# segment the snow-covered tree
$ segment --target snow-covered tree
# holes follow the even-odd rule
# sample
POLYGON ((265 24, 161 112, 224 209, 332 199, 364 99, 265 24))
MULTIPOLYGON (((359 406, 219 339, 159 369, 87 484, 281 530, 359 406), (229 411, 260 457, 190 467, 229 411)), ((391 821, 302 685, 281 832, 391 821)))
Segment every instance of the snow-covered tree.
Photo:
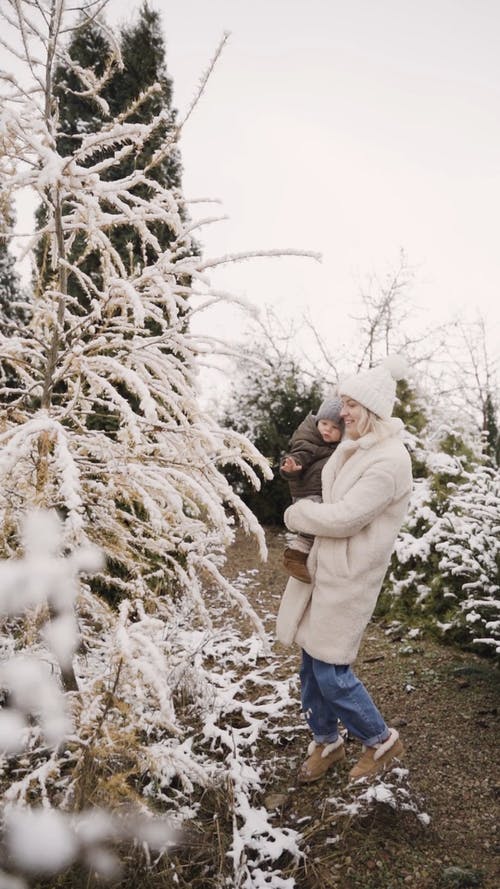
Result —
POLYGON ((481 439, 467 443, 465 433, 459 434, 456 429, 442 427, 431 435, 428 431, 417 447, 421 471, 416 479, 408 519, 397 540, 390 573, 380 609, 414 627, 424 626, 446 640, 485 654, 500 655, 500 507, 500 477, 498 471, 481 458, 481 439))
MULTIPOLYGON (((95 547, 83 547, 63 555, 63 527, 54 512, 34 513, 23 524, 23 557, 0 562, 0 627, 16 631, 0 633, 0 782, 0 885, 9 889, 27 889, 32 879, 49 878, 63 870, 57 885, 74 886, 84 878, 87 886, 122 876, 117 853, 125 857, 130 873, 125 885, 135 885, 137 866, 144 872, 144 885, 155 880, 147 871, 158 862, 164 885, 178 885, 174 862, 167 862, 172 881, 164 881, 164 856, 172 853, 172 844, 183 843, 183 823, 197 817, 196 787, 222 789, 226 817, 228 785, 231 792, 234 837, 225 860, 225 870, 234 872, 234 885, 252 885, 251 870, 259 877, 262 863, 268 870, 285 850, 299 858, 295 831, 274 826, 271 815, 251 802, 261 778, 251 761, 257 737, 264 734, 267 744, 278 732, 274 721, 294 703, 287 681, 276 680, 271 663, 257 664, 259 646, 255 638, 243 639, 225 623, 215 632, 200 631, 180 615, 168 625, 136 602, 133 620, 129 620, 130 603, 117 614, 84 591, 85 608, 79 607, 80 632, 75 617, 80 573, 98 571, 101 555, 95 547), (58 670, 72 664, 79 646, 85 653, 79 659, 79 689, 64 695, 57 680, 58 670), (243 692, 247 684, 263 691, 257 702, 243 692), (241 713, 243 725, 234 726, 241 713), (239 879, 246 872, 248 883, 239 879)), ((184 856, 182 872, 191 866, 184 856)))
MULTIPOLYGON (((13 212, 5 194, 4 199, 0 206, 0 332, 7 337, 15 333, 22 333, 30 314, 30 308, 21 284, 20 277, 15 268, 15 258, 9 251, 8 247, 13 228, 13 212)), ((7 402, 13 397, 12 392, 19 384, 19 363, 8 361, 4 355, 0 353, 0 396, 3 403, 7 402)))
POLYGON ((483 412, 483 431, 485 438, 484 446, 485 452, 494 466, 500 467, 500 433, 498 423, 498 410, 496 406, 492 392, 487 391, 484 403, 483 412))
POLYGON ((489 341, 489 330, 485 319, 480 316, 468 324, 460 321, 453 326, 448 342, 449 361, 454 372, 454 385, 451 389, 450 398, 460 413, 464 412, 478 424, 483 434, 483 448, 487 458, 497 465, 499 444, 498 433, 498 415, 499 407, 497 377, 498 355, 493 353, 489 341))
MULTIPOLYGON (((106 27, 101 13, 98 21, 83 9, 78 27, 73 30, 67 49, 68 61, 60 61, 54 72, 54 92, 58 109, 57 151, 64 156, 71 155, 84 134, 97 133, 114 118, 138 124, 155 124, 148 137, 133 153, 129 153, 100 173, 103 180, 123 179, 137 168, 147 169, 148 175, 144 181, 134 183, 134 192, 146 201, 154 195, 148 182, 153 179, 174 194, 181 217, 185 216, 181 190, 181 166, 175 133, 176 115, 172 105, 172 83, 166 71, 164 41, 159 13, 144 3, 135 21, 122 29, 118 36, 119 56, 113 43, 113 36, 106 27), (82 90, 82 69, 101 78, 98 102, 92 89, 82 90)), ((149 248, 139 236, 134 226, 122 224, 109 230, 110 241, 128 269, 143 265, 149 248)), ((81 232, 75 239, 71 250, 74 256, 84 253, 85 257, 79 257, 80 268, 98 283, 100 263, 98 253, 88 248, 87 238, 81 232)), ((178 236, 167 220, 149 221, 149 227, 163 249, 178 236)), ((44 238, 40 243, 38 254, 41 276, 46 275, 47 242, 44 238)), ((88 308, 85 292, 76 280, 69 280, 70 291, 88 308)), ((103 144, 100 148, 101 159, 112 158, 113 150, 103 144)), ((43 222, 44 212, 43 205, 39 218, 43 222)), ((88 162, 82 158, 83 167, 88 162)))
MULTIPOLYGON (((196 342, 186 330, 186 299, 203 288, 202 271, 208 264, 188 255, 191 236, 173 191, 148 175, 153 159, 140 166, 145 146, 161 124, 163 111, 149 123, 134 123, 121 116, 76 140, 72 154, 62 157, 58 150, 59 119, 53 93, 54 73, 59 63, 73 64, 59 40, 64 1, 46 4, 48 28, 24 7, 23 33, 33 76, 31 86, 18 89, 9 81, 2 114, 2 177, 6 188, 32 187, 44 204, 46 220, 32 241, 49 240, 52 282, 37 298, 29 331, 2 339, 2 351, 8 360, 22 364, 22 382, 5 417, 0 463, 3 523, 0 544, 5 555, 15 553, 17 517, 28 504, 57 508, 65 518, 66 545, 73 546, 88 538, 104 548, 109 570, 97 580, 113 597, 171 594, 182 586, 202 610, 200 574, 218 575, 218 548, 232 536, 223 505, 229 504, 248 527, 257 528, 254 518, 233 493, 220 469, 229 461, 258 460, 257 452, 241 437, 220 428, 198 408, 196 385, 196 342), (132 228, 143 249, 143 264, 130 270, 113 244, 112 232, 132 228), (77 238, 100 259, 97 281, 84 270, 85 253, 72 251, 77 238), (114 429, 101 432, 92 421, 98 409, 114 418, 114 429), (153 230, 159 220, 176 235, 165 249, 153 230), (70 290, 73 281, 85 292, 89 308, 85 315, 70 290), (124 160, 135 155, 134 169, 120 175, 124 160)), ((99 76, 74 64, 73 71, 80 76, 82 93, 100 103, 99 76)), ((163 157, 165 145, 155 151, 163 157)))
MULTIPOLYGON (((76 651, 60 627, 74 590, 59 585, 56 599, 31 602, 27 614, 5 616, 0 641, 6 654, 37 653, 52 667, 76 719, 68 745, 49 746, 31 725, 22 759, 12 773, 1 763, 3 800, 22 808, 35 804, 76 812, 93 805, 175 808, 180 821, 196 814, 188 799, 195 788, 225 783, 230 770, 239 812, 235 812, 234 867, 239 868, 246 840, 237 831, 253 817, 249 797, 258 777, 245 760, 258 732, 266 726, 265 705, 247 704, 249 730, 234 733, 226 727, 227 714, 241 704, 242 682, 234 673, 268 650, 268 637, 243 592, 221 575, 225 546, 234 540, 235 521, 255 534, 264 553, 264 538, 255 518, 229 484, 223 470, 234 464, 258 483, 255 469, 268 476, 268 463, 244 435, 223 427, 199 405, 197 387, 198 366, 213 348, 208 339, 190 334, 189 314, 226 297, 210 289, 209 268, 239 257, 203 259, 191 248, 195 225, 187 222, 177 193, 150 173, 174 146, 169 137, 148 156, 146 148, 170 114, 162 108, 149 122, 133 121, 124 113, 82 133, 69 154, 59 153, 60 122, 55 93, 55 70, 71 65, 82 95, 108 114, 100 89, 108 75, 72 62, 62 38, 74 26, 73 9, 63 0, 5 0, 3 45, 26 64, 23 72, 0 71, 3 93, 0 108, 0 185, 8 195, 29 187, 44 206, 43 220, 25 249, 46 243, 50 273, 41 277, 28 326, 0 336, 2 358, 17 369, 19 380, 2 414, 0 429, 0 554, 13 571, 22 549, 25 513, 33 506, 56 512, 63 522, 58 560, 97 544, 105 564, 83 578, 76 602, 80 644, 76 651), (255 635, 244 641, 226 622, 218 627, 209 604, 222 598, 253 623, 255 635), (126 264, 112 237, 122 229, 132 230, 141 249, 141 263, 126 264), (98 258, 97 274, 87 274, 84 261, 91 252, 98 258), (64 661, 52 658, 50 640, 64 649, 64 661), (94 422, 98 410, 114 421, 105 428, 94 422), (157 234, 164 225, 173 235, 165 245, 157 234), (74 284, 85 294, 85 305, 71 290, 74 284), (129 170, 122 165, 134 155, 136 161, 129 170)), ((119 65, 118 44, 102 26, 119 65)), ((90 1, 86 8, 90 17, 101 8, 90 1)))
POLYGON ((8 203, 5 207, 0 205, 0 330, 4 333, 8 333, 22 326, 26 320, 26 307, 23 301, 23 297, 19 274, 15 268, 15 257, 8 251, 8 242, 12 234, 13 224, 12 211, 8 203))
POLYGON ((5 332, 13 324, 17 325, 19 320, 19 312, 16 304, 19 299, 20 293, 20 285, 19 276, 15 269, 15 259, 8 251, 5 238, 0 238, 0 329, 5 332))
POLYGON ((279 475, 280 460, 288 448, 290 438, 295 429, 308 413, 318 408, 324 396, 324 386, 317 380, 310 380, 302 371, 296 359, 285 351, 272 346, 262 337, 256 345, 253 339, 251 348, 246 355, 244 350, 239 359, 233 388, 225 409, 223 423, 248 437, 257 448, 267 459, 273 476, 267 482, 262 475, 262 488, 256 491, 251 479, 232 468, 228 470, 228 476, 246 503, 264 524, 282 524, 284 510, 291 502, 287 483, 279 475))

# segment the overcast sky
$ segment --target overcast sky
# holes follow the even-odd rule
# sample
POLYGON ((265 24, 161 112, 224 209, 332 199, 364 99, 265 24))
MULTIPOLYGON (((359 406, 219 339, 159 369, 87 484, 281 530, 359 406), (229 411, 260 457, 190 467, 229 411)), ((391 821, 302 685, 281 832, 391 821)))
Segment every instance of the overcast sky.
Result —
MULTIPOLYGON (((188 198, 218 198, 221 207, 192 206, 192 215, 228 214, 229 220, 205 228, 200 236, 207 257, 255 249, 298 248, 322 253, 322 263, 297 258, 259 259, 229 267, 213 276, 213 282, 258 306, 271 305, 281 317, 299 320, 307 311, 331 347, 352 334, 360 289, 368 275, 382 275, 395 268, 402 248, 416 274, 411 294, 418 311, 414 324, 449 321, 458 316, 472 320, 479 310, 487 321, 492 349, 499 342, 500 288, 499 214, 500 210, 500 3, 496 0, 174 0, 151 0, 162 13, 167 45, 167 66, 174 83, 174 102, 182 117, 225 30, 231 35, 198 107, 181 132, 184 192, 188 198)), ((236 332, 245 326, 240 314, 224 312, 203 320, 207 333, 236 332)), ((111 0, 106 17, 114 23, 129 22, 141 2, 111 0)), ((25 229, 21 203, 19 224, 25 229)))
MULTIPOLYGON (((256 248, 298 247, 322 252, 322 265, 298 259, 258 260, 231 267, 215 281, 258 304, 271 303, 282 316, 298 318, 307 308, 324 332, 342 330, 365 275, 385 272, 396 265, 401 247, 416 270, 413 298, 426 318, 472 317, 479 308, 492 330, 499 318, 500 264, 499 238, 500 172, 500 4, 493 0, 251 0, 157 0, 152 4, 163 13, 169 71, 174 81, 174 101, 182 115, 224 30, 232 33, 202 101, 181 136, 185 194, 189 197, 217 197, 230 220, 206 229, 201 239, 209 256, 256 248)), ((126 21, 139 4, 112 0, 112 15, 126 21)))

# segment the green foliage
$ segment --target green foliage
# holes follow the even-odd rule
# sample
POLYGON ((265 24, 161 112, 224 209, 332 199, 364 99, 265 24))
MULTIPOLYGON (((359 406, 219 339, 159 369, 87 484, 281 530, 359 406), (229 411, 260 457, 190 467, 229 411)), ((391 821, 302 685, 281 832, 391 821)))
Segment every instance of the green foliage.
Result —
POLYGON ((224 425, 245 434, 261 453, 265 456, 273 470, 273 480, 262 482, 261 491, 256 491, 249 481, 239 475, 232 469, 227 472, 228 480, 263 525, 282 524, 284 510, 291 503, 288 485, 280 476, 278 471, 281 458, 287 449, 291 435, 305 416, 318 408, 324 396, 321 383, 316 380, 310 382, 305 379, 298 364, 291 358, 281 358, 277 360, 267 356, 265 366, 250 366, 243 374, 222 421, 224 425))
POLYGON ((8 335, 14 329, 18 327, 24 321, 24 314, 18 304, 21 297, 19 277, 15 269, 15 258, 8 252, 6 241, 0 237, 0 328, 2 332, 8 335))
POLYGON ((426 427, 428 420, 422 405, 420 402, 416 392, 410 385, 407 380, 403 379, 398 381, 397 386, 397 398, 394 410, 393 415, 400 418, 409 432, 415 435, 419 435, 426 427))
POLYGON ((411 440, 410 453, 412 461, 413 478, 421 478, 426 476, 427 472, 425 460, 425 454, 420 441, 422 434, 426 428, 428 420, 426 414, 416 391, 406 380, 402 379, 397 384, 397 400, 392 414, 401 419, 411 440))
MULTIPOLYGON (((106 122, 126 113, 127 123, 149 123, 159 117, 155 135, 139 152, 128 155, 108 172, 108 177, 115 179, 128 175, 135 169, 144 167, 170 136, 175 142, 175 111, 172 107, 172 82, 167 73, 165 57, 165 43, 163 38, 160 14, 144 3, 139 12, 137 21, 131 26, 123 28, 120 34, 120 46, 123 68, 112 62, 113 49, 97 23, 93 22, 74 32, 68 50, 70 57, 82 67, 92 69, 99 78, 105 74, 106 65, 110 65, 109 73, 100 93, 100 99, 107 103, 107 111, 90 96, 81 96, 81 83, 69 67, 59 67, 56 77, 61 133, 58 142, 60 153, 66 155, 74 152, 75 140, 79 133, 98 132, 106 122)), ((169 188, 181 188, 181 169, 179 153, 170 146, 169 151, 161 154, 151 171, 151 177, 169 188)))
POLYGON ((8 245, 9 237, 11 236, 14 224, 14 218, 11 206, 4 201, 0 205, 0 331, 7 335, 22 329, 27 320, 28 314, 25 296, 22 290, 19 276, 15 268, 15 257, 9 252, 8 245))
MULTIPOLYGON (((9 205, 0 207, 0 333, 10 337, 22 334, 29 317, 29 305, 26 300, 26 295, 23 291, 18 273, 15 268, 15 259, 8 249, 8 238, 12 231, 14 221, 11 209, 9 205)), ((16 361, 7 359, 3 354, 0 358, 0 383, 1 399, 4 403, 12 400, 15 396, 15 389, 20 386, 21 378, 19 372, 24 359, 21 346, 16 361)))
MULTIPOLYGON (((120 179, 132 175, 136 169, 148 168, 148 182, 139 182, 130 189, 146 201, 154 197, 154 181, 175 192, 177 213, 180 200, 181 178, 180 152, 172 145, 175 141, 176 114, 172 106, 172 82, 167 73, 160 14, 144 3, 139 12, 137 22, 121 30, 120 45, 123 67, 118 66, 113 48, 99 23, 93 20, 73 32, 68 48, 68 54, 73 63, 91 72, 88 80, 103 79, 98 101, 92 90, 83 93, 81 80, 68 64, 59 66, 55 78, 60 130, 57 140, 58 151, 64 156, 72 155, 78 147, 80 135, 99 132, 115 119, 123 118, 129 124, 148 124, 156 120, 154 132, 139 149, 129 153, 101 173, 103 181, 120 179)), ((129 273, 154 259, 142 242, 135 227, 124 221, 111 232, 111 241, 129 273)), ((69 258, 100 288, 101 278, 100 270, 101 256, 97 251, 89 251, 86 238, 79 234, 74 241, 69 258)), ((151 224, 150 231, 164 250, 178 237, 166 218, 151 224)), ((38 247, 39 287, 44 287, 50 279, 48 241, 42 238, 38 247)), ((81 305, 83 315, 90 309, 89 297, 74 274, 69 280, 68 289, 81 305)), ((45 214, 43 207, 38 210, 38 224, 43 226, 45 214)), ((95 156, 77 161, 83 166, 95 161, 95 156)), ((112 156, 113 150, 102 150, 102 161, 112 156)), ((180 211, 181 219, 184 213, 181 201, 180 211)))
POLYGON ((471 448, 455 430, 447 429, 440 438, 438 444, 440 452, 451 460, 441 462, 438 469, 432 474, 430 483, 434 499, 433 507, 439 516, 445 515, 448 509, 450 492, 450 488, 465 479, 464 473, 473 471, 477 463, 477 457, 471 448))
POLYGON ((497 413, 491 393, 487 393, 484 412, 485 453, 494 465, 500 466, 500 437, 497 418, 497 413))

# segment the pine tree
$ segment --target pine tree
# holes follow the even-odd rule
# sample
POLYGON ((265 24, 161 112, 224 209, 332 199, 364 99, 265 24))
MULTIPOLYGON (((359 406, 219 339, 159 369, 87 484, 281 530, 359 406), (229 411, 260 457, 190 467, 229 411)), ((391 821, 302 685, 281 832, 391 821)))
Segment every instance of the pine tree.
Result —
POLYGON ((438 430, 425 430, 418 447, 425 470, 416 480, 407 520, 398 538, 384 592, 377 610, 411 625, 423 626, 445 640, 489 654, 500 654, 500 581, 498 570, 500 551, 498 536, 500 491, 498 471, 487 465, 481 457, 478 443, 474 449, 457 428, 442 427, 438 430))
POLYGON ((279 474, 280 459, 287 450, 292 433, 308 413, 317 409, 322 401, 323 391, 321 383, 317 380, 307 381, 295 359, 291 357, 272 354, 263 342, 257 350, 263 363, 257 365, 249 358, 241 362, 240 375, 223 418, 224 425, 243 433, 267 459, 272 472, 272 478, 266 481, 262 476, 260 490, 256 491, 253 482, 233 469, 229 470, 228 477, 246 504, 264 524, 282 524, 284 511, 291 501, 287 482, 279 474))
POLYGON ((425 459, 425 450, 422 443, 422 436, 428 424, 428 418, 422 401, 414 387, 406 379, 398 380, 396 394, 396 401, 392 415, 400 418, 405 426, 405 440, 411 456, 413 477, 417 479, 428 475, 425 459))
POLYGON ((109 118, 116 118, 126 113, 128 122, 149 124, 156 118, 157 126, 137 155, 127 157, 102 175, 105 179, 128 175, 137 167, 145 167, 159 151, 149 176, 171 190, 181 190, 181 169, 179 153, 174 144, 168 144, 170 136, 175 143, 176 112, 172 107, 172 82, 167 72, 165 43, 163 37, 160 14, 149 7, 146 1, 139 11, 137 21, 128 27, 124 27, 119 35, 120 60, 100 22, 83 18, 78 29, 74 31, 67 49, 69 58, 67 64, 58 66, 55 73, 55 90, 58 100, 60 134, 57 141, 58 149, 64 157, 74 150, 75 137, 86 132, 98 132, 109 118), (75 63, 103 80, 98 98, 91 89, 88 96, 82 95, 80 75, 74 68, 75 63))
MULTIPOLYGON (((55 69, 54 93, 57 98, 59 127, 56 143, 58 152, 63 156, 70 156, 86 133, 102 131, 111 119, 126 119, 127 123, 150 126, 148 137, 142 144, 138 142, 134 153, 129 152, 118 162, 111 149, 103 144, 100 153, 103 162, 114 160, 101 174, 103 182, 132 175, 136 169, 148 169, 148 181, 134 184, 134 193, 146 203, 154 198, 156 183, 174 193, 181 219, 186 217, 182 199, 180 154, 176 146, 176 113, 172 106, 172 82, 167 73, 160 14, 144 3, 134 24, 123 29, 119 36, 119 55, 102 23, 94 19, 82 18, 79 28, 72 32, 65 62, 55 69), (82 90, 82 76, 89 85, 88 90, 82 90), (99 94, 92 86, 99 82, 99 94)), ((152 247, 138 235, 136 227, 125 218, 110 233, 110 241, 129 270, 142 266, 153 256, 152 247)), ((71 250, 71 259, 98 284, 101 273, 99 252, 89 250, 85 235, 81 233, 75 237, 71 250)), ((178 237, 169 222, 156 220, 149 224, 150 233, 164 249, 178 237)), ((87 297, 77 278, 69 278, 69 291, 76 296, 85 313, 88 309, 87 297)), ((47 243, 42 241, 38 250, 38 263, 43 282, 48 273, 47 243)), ((196 245, 192 242, 184 244, 184 251, 196 252, 196 245)), ((45 211, 42 204, 38 221, 43 224, 45 211)), ((89 162, 82 157, 83 167, 89 162)))
MULTIPOLYGON (((7 337, 16 337, 22 339, 29 314, 30 308, 22 288, 20 278, 15 267, 15 259, 8 249, 9 238, 12 234, 14 218, 10 206, 6 205, 0 213, 0 333, 7 337)), ((2 402, 11 401, 16 398, 16 393, 21 383, 24 360, 23 355, 18 355, 15 361, 9 361, 5 355, 0 355, 0 390, 2 402)))
POLYGON ((14 220, 11 207, 0 208, 0 329, 2 333, 7 334, 15 331, 20 332, 27 319, 27 307, 22 290, 19 275, 15 268, 15 257, 9 252, 8 245, 9 239, 12 233, 14 220))
POLYGON ((23 317, 19 307, 18 302, 20 295, 20 283, 19 276, 15 269, 15 261, 13 256, 9 253, 6 240, 0 237, 0 329, 3 333, 7 333, 14 328, 17 328, 23 317))
POLYGON ((483 431, 485 434, 485 452, 491 460, 493 465, 500 467, 500 435, 498 425, 497 413, 491 392, 488 392, 485 400, 483 422, 483 431))
POLYGON ((149 175, 181 198, 181 166, 179 152, 173 143, 169 144, 169 138, 175 140, 176 112, 172 105, 172 81, 167 73, 165 44, 162 31, 160 14, 149 7, 146 1, 139 12, 137 23, 121 31, 121 50, 123 71, 115 71, 108 88, 110 112, 115 117, 126 108, 131 107, 143 93, 147 93, 154 85, 158 86, 142 101, 136 111, 127 118, 132 122, 149 122, 158 117, 158 124, 152 137, 137 158, 128 160, 130 171, 137 164, 145 166, 158 153, 149 175), (169 145, 168 151, 162 150, 165 144, 169 145))
MULTIPOLYGON (((110 34, 101 21, 82 16, 79 28, 72 32, 65 63, 57 66, 54 79, 54 93, 57 97, 59 125, 56 143, 58 152, 69 157, 86 133, 102 132, 113 118, 149 128, 147 139, 137 141, 134 152, 125 152, 119 160, 105 141, 92 157, 100 157, 104 166, 100 174, 102 182, 133 177, 136 170, 146 169, 147 177, 135 182, 131 192, 146 205, 155 200, 157 187, 167 190, 176 202, 176 211, 183 221, 186 217, 181 188, 181 168, 179 152, 176 143, 176 113, 172 106, 172 82, 167 73, 160 14, 144 3, 135 23, 119 32, 119 54, 110 34), (90 88, 82 91, 82 79, 90 88), (97 82, 100 90, 93 88, 97 82)), ((108 234, 110 244, 117 253, 126 269, 132 273, 154 260, 156 248, 165 249, 174 241, 179 258, 197 253, 197 246, 192 238, 182 239, 166 217, 148 220, 148 238, 144 237, 124 213, 119 221, 116 207, 103 201, 103 206, 115 220, 108 234)), ((102 289, 102 252, 91 248, 85 230, 76 233, 67 258, 102 289)), ((115 433, 119 422, 115 409, 95 404, 86 419, 87 427, 115 433)), ((68 292, 76 298, 83 314, 90 310, 89 296, 78 277, 69 273, 68 292)), ((48 283, 47 240, 41 239, 38 253, 42 287, 48 283)), ((147 317, 146 324, 152 335, 163 338, 164 330, 155 318, 147 317)), ((133 396, 122 387, 122 395, 131 402, 133 396)), ((167 324, 170 320, 168 306, 162 310, 167 324)), ((178 303, 175 311, 185 315, 182 304, 178 303)), ((183 280, 184 287, 190 287, 187 274, 183 280)), ((81 165, 86 166, 91 162, 83 156, 81 165)), ((43 222, 44 209, 38 219, 43 222)))

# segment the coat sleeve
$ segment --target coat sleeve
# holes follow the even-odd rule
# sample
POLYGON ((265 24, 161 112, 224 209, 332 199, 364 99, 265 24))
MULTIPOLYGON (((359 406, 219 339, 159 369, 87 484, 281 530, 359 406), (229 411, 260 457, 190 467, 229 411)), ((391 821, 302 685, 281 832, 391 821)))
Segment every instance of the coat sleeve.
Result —
POLYGON ((299 446, 290 449, 289 452, 282 457, 280 463, 280 475, 284 478, 288 479, 293 478, 299 478, 305 470, 309 468, 311 464, 321 459, 327 459, 333 452, 331 448, 319 446, 305 442, 301 442, 299 446), (292 456, 301 467, 299 471, 287 472, 281 468, 281 464, 287 456, 292 456))
POLYGON ((317 536, 338 538, 351 536, 357 533, 377 516, 382 513, 394 498, 396 485, 394 476, 388 468, 374 466, 369 468, 345 495, 342 499, 334 503, 317 503, 304 499, 289 507, 284 514, 285 524, 290 531, 311 534, 317 536))
POLYGON ((303 470, 307 468, 322 455, 322 449, 313 444, 302 441, 289 449, 288 455, 292 456, 297 462, 301 464, 303 470))

